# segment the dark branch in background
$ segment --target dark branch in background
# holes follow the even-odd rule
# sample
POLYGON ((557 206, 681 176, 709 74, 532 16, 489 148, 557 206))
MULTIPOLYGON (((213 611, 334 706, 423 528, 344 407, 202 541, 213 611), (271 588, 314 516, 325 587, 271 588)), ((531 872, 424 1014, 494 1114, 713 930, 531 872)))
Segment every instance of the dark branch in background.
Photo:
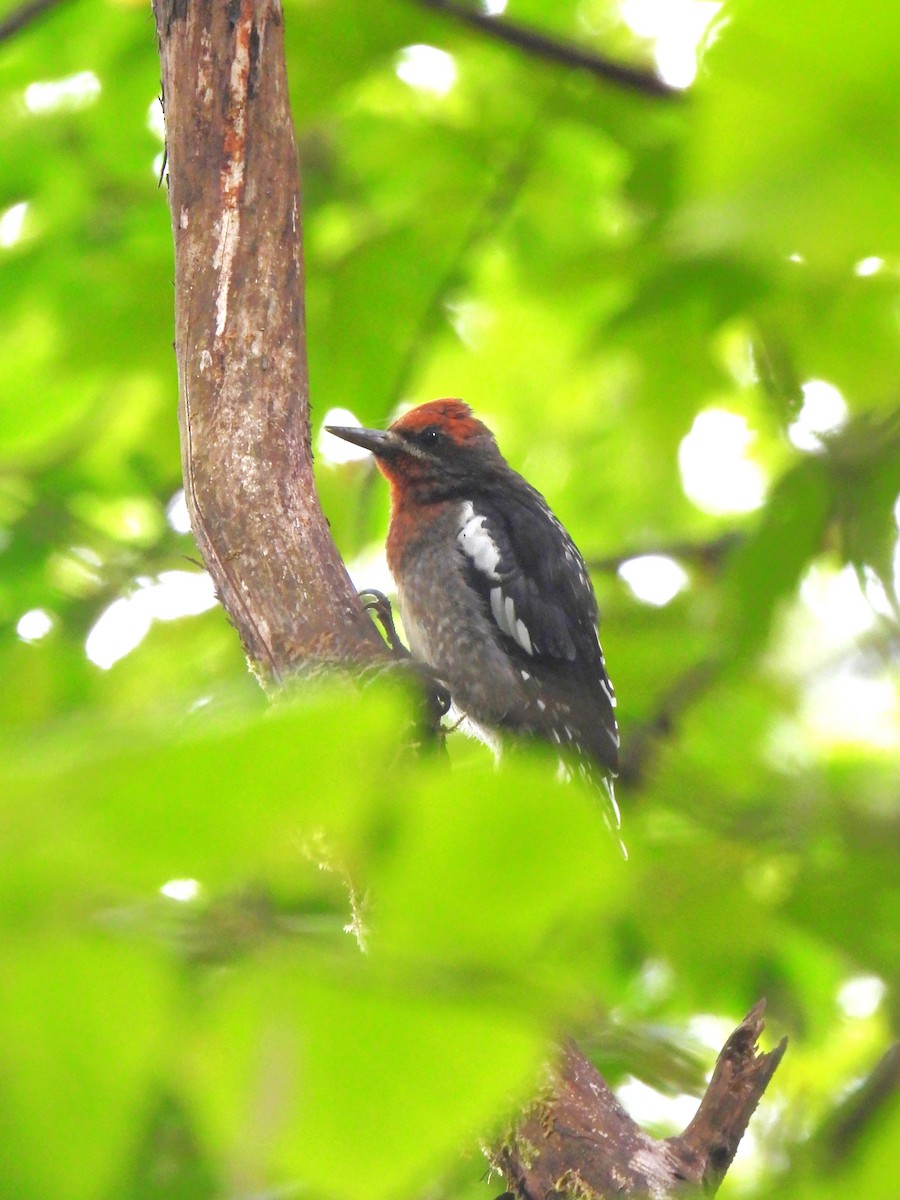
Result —
POLYGON ((746 535, 738 531, 731 531, 711 540, 702 542, 682 541, 661 545, 633 548, 613 555, 588 559, 587 564, 589 570, 601 573, 614 573, 626 562, 632 559, 650 555, 670 557, 694 563, 704 568, 710 568, 718 566, 726 555, 740 543, 746 535))
POLYGON ((895 1100, 900 1089, 900 1041, 890 1046, 858 1089, 850 1094, 820 1133, 818 1139, 826 1157, 836 1164, 844 1160, 854 1152, 862 1136, 895 1100))
POLYGON ((59 6, 65 0, 32 0, 9 13, 0 20, 0 44, 37 20, 49 11, 59 6))
MULTIPOLYGON (((489 235, 494 232, 513 207, 528 176, 541 119, 539 114, 530 124, 507 162, 501 166, 491 186, 486 193, 449 264, 441 276, 422 310, 416 329, 398 366, 392 392, 394 403, 398 402, 407 393, 410 381, 431 337, 442 324, 446 302, 462 281, 466 260, 489 235)), ((359 528, 364 529, 364 514, 371 504, 371 490, 379 475, 372 465, 360 492, 359 528)))
MULTIPOLYGON (((710 658, 696 663, 671 685, 661 698, 654 714, 630 730, 620 762, 619 778, 633 787, 639 787, 663 742, 671 737, 677 721, 689 707, 714 685, 719 675, 720 665, 716 659, 710 658)), ((713 571, 719 567, 731 551, 745 539, 746 534, 741 531, 730 531, 706 542, 676 542, 621 551, 616 554, 587 560, 589 570, 599 573, 615 573, 626 561, 647 555, 659 555, 682 560, 705 570, 713 571)))
POLYGON ((699 1192, 714 1193, 728 1169, 752 1115, 784 1053, 786 1039, 771 1052, 759 1054, 756 1043, 764 1024, 765 1002, 760 1001, 726 1041, 695 1117, 680 1136, 664 1139, 651 1138, 628 1115, 602 1077, 573 1043, 566 1045, 548 1099, 535 1106, 501 1148, 493 1153, 494 1164, 504 1173, 511 1193, 521 1200, 544 1200, 548 1197, 572 1196, 585 1200, 624 1196, 667 1197, 699 1192))
POLYGON ((555 40, 527 26, 508 20, 500 20, 450 0, 413 0, 420 6, 440 13, 462 24, 541 59, 574 69, 583 70, 608 83, 655 98, 680 99, 683 93, 667 84, 651 71, 630 66, 607 59, 574 44, 555 40))
POLYGON ((636 788, 644 781, 661 743, 671 737, 679 718, 683 716, 687 708, 713 686, 719 676, 722 665, 717 659, 706 659, 697 663, 684 673, 666 692, 654 715, 649 719, 631 729, 620 764, 619 779, 636 788))
POLYGON ((537 136, 541 125, 541 118, 539 113, 530 124, 507 162, 501 166, 492 186, 487 192, 447 269, 438 281, 420 319, 418 327, 398 368, 393 394, 398 400, 405 395, 416 366, 430 335, 440 324, 446 301, 461 281, 466 260, 497 228, 513 208, 531 169, 537 136))

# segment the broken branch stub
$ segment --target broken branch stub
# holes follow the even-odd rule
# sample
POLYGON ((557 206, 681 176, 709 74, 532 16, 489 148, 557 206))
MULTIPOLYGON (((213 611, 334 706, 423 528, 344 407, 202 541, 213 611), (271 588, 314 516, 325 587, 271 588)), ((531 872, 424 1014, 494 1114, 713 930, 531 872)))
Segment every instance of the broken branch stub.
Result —
POLYGON ((550 1095, 532 1109, 504 1144, 492 1153, 493 1164, 504 1174, 511 1192, 522 1200, 603 1200, 628 1196, 663 1198, 714 1192, 730 1165, 751 1116, 785 1051, 786 1039, 769 1053, 759 1053, 755 1043, 763 1028, 764 1001, 759 1002, 729 1038, 719 1056, 713 1075, 695 1117, 680 1137, 656 1139, 642 1130, 623 1108, 598 1071, 572 1042, 566 1045, 555 1073, 550 1095))

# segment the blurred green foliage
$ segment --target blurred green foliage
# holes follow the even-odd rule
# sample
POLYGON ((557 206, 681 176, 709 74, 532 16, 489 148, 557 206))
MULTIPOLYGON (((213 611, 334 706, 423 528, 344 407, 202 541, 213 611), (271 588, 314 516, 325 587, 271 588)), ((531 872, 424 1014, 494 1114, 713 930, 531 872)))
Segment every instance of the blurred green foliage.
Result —
MULTIPOLYGON (((900 478, 898 160, 900 19, 893 5, 733 0, 715 18, 694 84, 678 102, 632 96, 473 35, 405 0, 294 0, 286 4, 288 59, 305 192, 311 375, 316 428, 333 405, 381 425, 401 403, 461 394, 492 424, 509 459, 545 492, 595 566, 607 657, 619 693, 627 769, 619 788, 629 860, 623 861, 590 796, 553 782, 553 763, 516 756, 496 772, 481 747, 450 737, 451 764, 408 759, 406 696, 388 687, 315 689, 268 713, 224 616, 196 591, 195 549, 179 517, 171 239, 163 189, 155 32, 146 5, 70 0, 0 45, 0 856, 0 1192, 25 1200, 299 1195, 491 1197, 478 1149, 536 1089, 553 1038, 575 1028, 637 1115, 661 1132, 679 1129, 725 1035, 761 994, 769 998, 768 1036, 792 1041, 722 1194, 821 1199, 896 1195, 897 1087, 871 1073, 897 1033, 898 625, 894 570, 900 478), (663 553, 683 568, 680 591, 641 588, 633 559, 663 553)), ((384 490, 365 464, 335 465, 323 444, 318 478, 339 546, 373 584, 387 511, 384 490)), ((654 45, 628 28, 614 0, 510 0, 506 14, 620 59, 651 62, 654 45)))

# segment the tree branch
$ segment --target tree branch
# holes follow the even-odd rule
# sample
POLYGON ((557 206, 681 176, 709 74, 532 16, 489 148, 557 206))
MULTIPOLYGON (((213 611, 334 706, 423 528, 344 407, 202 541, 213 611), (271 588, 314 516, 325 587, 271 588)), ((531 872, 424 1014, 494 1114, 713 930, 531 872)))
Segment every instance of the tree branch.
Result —
POLYGON ((366 615, 337 552, 320 507, 313 477, 304 318, 299 182, 283 47, 283 20, 278 0, 195 0, 154 0, 166 120, 169 192, 175 247, 176 335, 185 493, 198 546, 248 655, 266 678, 277 681, 311 664, 369 660, 384 654, 383 643, 366 615))
POLYGON ((721 673, 721 665, 716 658, 707 658, 696 663, 679 677, 662 697, 654 715, 631 729, 624 755, 620 761, 619 778, 634 788, 640 785, 654 761, 660 742, 670 737, 678 721, 689 707, 716 683, 721 673))
POLYGON ((595 54, 571 43, 557 41, 527 26, 508 20, 499 20, 451 0, 413 0, 419 6, 436 11, 459 23, 497 40, 516 47, 533 56, 571 68, 583 70, 608 83, 658 99, 680 99, 684 92, 667 84, 653 72, 619 63, 595 54))
POLYGON ((513 1193, 522 1200, 570 1197, 586 1200, 650 1195, 661 1198, 698 1192, 714 1193, 731 1162, 748 1123, 786 1049, 786 1038, 769 1053, 759 1053, 755 1044, 762 1030, 765 1001, 760 1001, 731 1035, 720 1053, 713 1075, 695 1116, 681 1136, 659 1140, 645 1133, 624 1110, 600 1074, 573 1043, 566 1046, 554 1078, 550 1096, 531 1111, 504 1145, 493 1153, 494 1165, 503 1173, 513 1193))
POLYGON ((634 558, 650 555, 671 557, 696 563, 703 568, 717 567, 728 553, 743 541, 746 536, 742 531, 731 531, 706 541, 679 541, 667 544, 627 549, 616 554, 588 559, 586 564, 590 570, 599 573, 615 573, 626 562, 634 558))
POLYGON ((33 23, 48 12, 60 5, 65 0, 31 0, 6 15, 0 22, 0 43, 4 42, 26 27, 33 23))
POLYGON ((756 1043, 764 1027, 765 1001, 760 1000, 728 1039, 719 1056, 712 1077, 696 1114, 681 1136, 668 1140, 685 1169, 685 1178, 695 1179, 702 1184, 704 1192, 715 1192, 729 1168, 752 1115, 786 1050, 787 1039, 783 1038, 773 1051, 759 1054, 756 1043))
POLYGON ((453 260, 440 278, 423 312, 417 329, 400 364, 393 393, 399 399, 404 395, 430 334, 437 328, 445 300, 461 279, 463 267, 467 259, 501 222, 513 207, 527 179, 532 160, 539 120, 538 116, 531 123, 505 164, 499 170, 495 179, 462 239, 453 260))
POLYGON ((852 1154, 861 1139, 871 1126, 895 1100, 900 1089, 900 1042, 894 1042, 887 1049, 858 1089, 853 1091, 840 1106, 819 1134, 818 1141, 826 1158, 833 1164, 838 1164, 852 1154))

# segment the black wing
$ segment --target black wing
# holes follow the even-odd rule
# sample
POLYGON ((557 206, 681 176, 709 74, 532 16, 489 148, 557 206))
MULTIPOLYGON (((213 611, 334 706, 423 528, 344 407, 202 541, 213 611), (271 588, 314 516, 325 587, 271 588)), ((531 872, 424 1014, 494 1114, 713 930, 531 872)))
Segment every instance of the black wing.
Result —
POLYGON ((520 664, 523 676, 531 686, 531 721, 533 729, 556 743, 573 743, 613 774, 617 767, 619 737, 614 713, 615 699, 598 639, 596 598, 583 560, 570 537, 535 490, 517 475, 513 485, 505 488, 501 500, 486 496, 465 506, 458 542, 465 556, 469 582, 481 594, 508 652, 520 664))

